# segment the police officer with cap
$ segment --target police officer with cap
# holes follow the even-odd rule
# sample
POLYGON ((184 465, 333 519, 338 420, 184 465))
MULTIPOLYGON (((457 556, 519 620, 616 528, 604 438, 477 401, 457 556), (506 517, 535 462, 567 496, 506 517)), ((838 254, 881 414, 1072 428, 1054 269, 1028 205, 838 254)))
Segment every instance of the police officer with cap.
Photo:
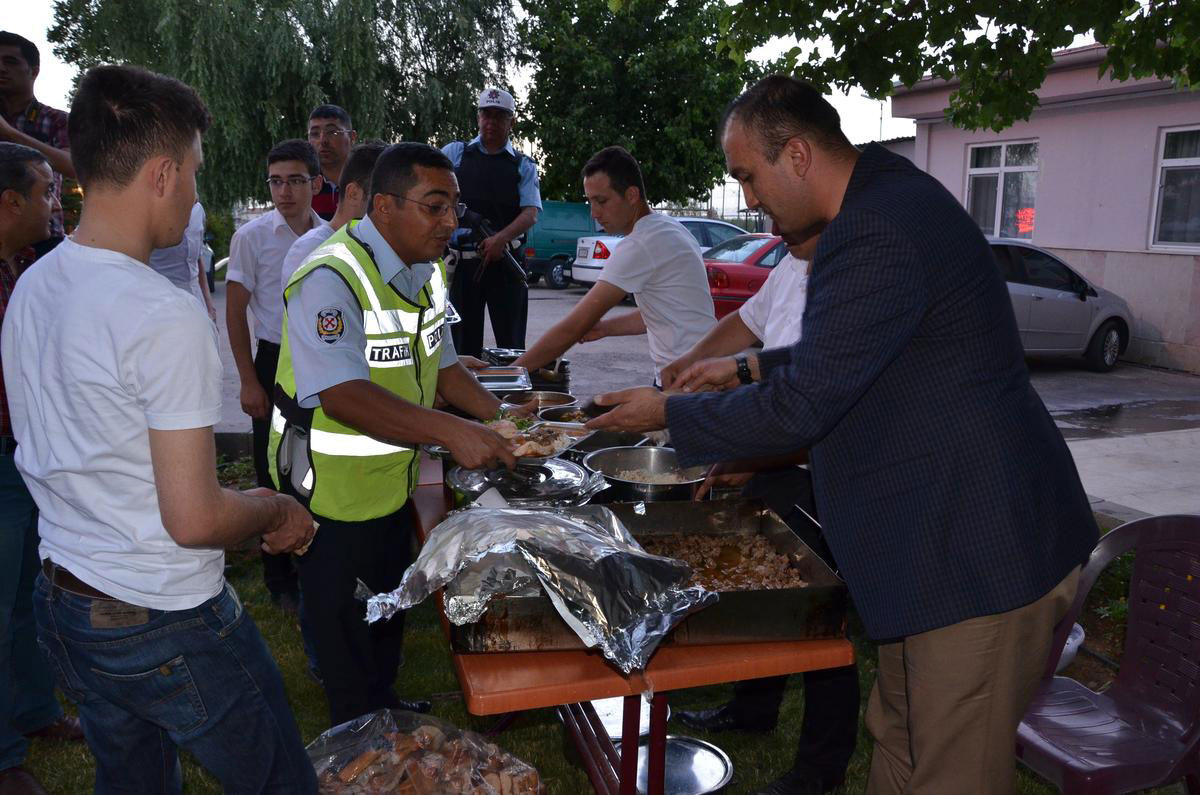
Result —
POLYGON ((522 266, 525 232, 536 222, 541 203, 536 164, 514 148, 510 140, 516 103, 510 93, 498 88, 487 88, 478 96, 478 137, 467 143, 455 141, 442 148, 453 163, 465 205, 483 218, 484 224, 460 228, 451 244, 457 262, 449 297, 462 320, 451 328, 458 353, 480 357, 483 345, 483 313, 486 306, 497 345, 504 348, 525 348, 528 296, 526 281, 505 255, 505 249, 522 266))

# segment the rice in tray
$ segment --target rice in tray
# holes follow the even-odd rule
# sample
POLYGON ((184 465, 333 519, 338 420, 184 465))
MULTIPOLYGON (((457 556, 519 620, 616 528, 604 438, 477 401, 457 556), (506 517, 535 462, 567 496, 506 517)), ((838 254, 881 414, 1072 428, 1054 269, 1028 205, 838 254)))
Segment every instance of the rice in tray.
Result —
POLYGON ((612 477, 627 481, 655 485, 673 485, 691 482, 694 478, 688 476, 686 472, 653 472, 644 468, 639 469, 619 470, 612 477))

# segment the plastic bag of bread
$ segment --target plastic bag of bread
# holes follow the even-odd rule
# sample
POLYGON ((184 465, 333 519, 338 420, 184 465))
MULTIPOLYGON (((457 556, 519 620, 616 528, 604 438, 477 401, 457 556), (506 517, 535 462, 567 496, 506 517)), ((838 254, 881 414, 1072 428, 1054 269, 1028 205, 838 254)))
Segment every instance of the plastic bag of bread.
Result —
POLYGON ((403 795, 440 795, 444 793, 463 793, 467 795, 539 795, 544 789, 537 771, 476 733, 461 730, 445 721, 426 715, 396 710, 381 710, 329 729, 307 746, 307 752, 317 774, 320 792, 341 795, 374 795, 378 793, 399 793, 403 795))

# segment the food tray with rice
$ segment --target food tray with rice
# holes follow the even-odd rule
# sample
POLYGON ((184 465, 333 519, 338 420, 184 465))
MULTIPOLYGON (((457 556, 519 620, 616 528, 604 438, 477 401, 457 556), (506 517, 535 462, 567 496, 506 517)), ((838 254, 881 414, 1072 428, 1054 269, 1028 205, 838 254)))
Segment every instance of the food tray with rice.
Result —
MULTIPOLYGON (((693 567, 693 582, 720 593, 718 602, 685 618, 663 643, 685 645, 841 637, 849 598, 843 580, 778 517, 761 503, 752 499, 704 502, 638 502, 607 505, 647 551, 683 559, 693 567)), ((558 616, 546 596, 534 593, 493 599, 480 621, 451 628, 451 644, 457 652, 493 652, 582 649, 584 645, 558 616)))

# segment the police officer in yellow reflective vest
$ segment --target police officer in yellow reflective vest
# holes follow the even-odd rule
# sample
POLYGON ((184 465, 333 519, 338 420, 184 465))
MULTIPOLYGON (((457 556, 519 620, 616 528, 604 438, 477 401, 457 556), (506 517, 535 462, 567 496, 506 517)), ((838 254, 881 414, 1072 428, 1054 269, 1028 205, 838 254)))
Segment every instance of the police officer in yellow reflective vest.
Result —
POLYGON ((364 622, 364 604, 353 596, 358 579, 376 593, 395 589, 411 560, 412 520, 407 501, 416 483, 421 443, 445 445, 458 463, 473 468, 515 462, 505 441, 484 426, 432 409, 436 392, 464 412, 484 420, 495 415, 500 405, 457 360, 446 324, 446 278, 440 257, 457 224, 459 189, 450 161, 438 150, 423 144, 401 142, 381 153, 371 179, 368 217, 343 227, 304 261, 285 287, 285 312, 269 450, 272 476, 279 489, 303 499, 321 526, 308 552, 299 561, 303 625, 315 649, 334 725, 380 708, 428 709, 428 702, 401 702, 393 687, 401 659, 403 614, 370 626, 364 622))

